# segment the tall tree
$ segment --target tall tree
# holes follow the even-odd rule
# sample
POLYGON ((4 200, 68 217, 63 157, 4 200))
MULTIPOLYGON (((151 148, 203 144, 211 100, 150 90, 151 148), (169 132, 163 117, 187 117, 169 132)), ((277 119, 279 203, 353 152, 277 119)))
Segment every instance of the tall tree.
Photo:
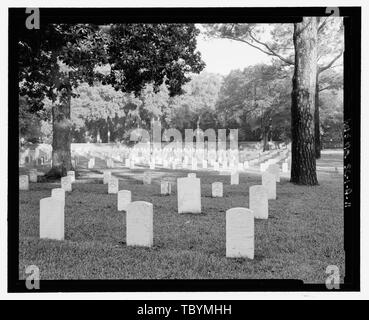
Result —
POLYGON ((145 84, 153 81, 158 87, 166 76, 172 95, 180 93, 182 85, 190 80, 188 74, 199 72, 205 67, 200 55, 196 50, 196 37, 199 32, 194 25, 176 24, 127 24, 106 26, 50 24, 41 26, 39 30, 27 30, 19 35, 19 74, 21 94, 29 96, 29 101, 38 109, 43 108, 40 102, 46 95, 53 101, 53 166, 48 175, 54 177, 64 176, 71 167, 71 153, 70 149, 71 135, 70 106, 73 88, 78 86, 81 81, 91 84, 97 79, 113 85, 115 89, 127 92, 133 91, 138 94, 145 84), (109 64, 109 72, 100 72, 98 67, 109 64))
POLYGON ((263 141, 263 150, 269 150, 269 142, 273 134, 272 128, 276 127, 289 127, 289 121, 285 122, 283 117, 288 119, 288 108, 290 105, 291 84, 289 78, 289 71, 280 69, 279 66, 262 64, 248 67, 242 71, 238 70, 231 71, 229 75, 225 78, 220 93, 219 101, 217 103, 217 113, 223 124, 229 127, 235 124, 244 128, 245 132, 249 128, 256 132, 257 130, 263 141))
POLYGON ((309 185, 314 185, 318 184, 316 172, 315 146, 314 139, 314 118, 317 63, 317 38, 318 22, 316 17, 304 17, 302 23, 295 23, 294 28, 295 68, 293 78, 292 102, 291 107, 292 160, 291 171, 291 182, 298 184, 309 185))
MULTIPOLYGON (((223 38, 241 42, 246 44, 262 52, 286 65, 294 65, 294 59, 293 30, 293 24, 259 25, 261 24, 213 24, 206 27, 208 36, 223 38)), ((343 29, 342 18, 338 17, 327 17, 319 19, 318 34, 318 38, 319 42, 318 53, 317 77, 316 82, 317 87, 316 94, 316 106, 314 115, 315 137, 315 147, 316 157, 319 158, 321 149, 320 136, 319 105, 319 82, 320 74, 328 69, 336 67, 343 53, 343 29)))
POLYGON ((18 35, 20 94, 28 96, 28 103, 37 111, 44 108, 42 101, 45 97, 50 99, 52 103, 52 125, 53 129, 52 152, 52 167, 47 176, 52 177, 65 176, 67 171, 72 169, 70 148, 71 136, 70 106, 72 95, 72 89, 77 86, 80 80, 92 82, 95 76, 94 68, 96 64, 104 62, 104 35, 97 26, 87 25, 61 25, 47 24, 36 30, 29 30, 18 35))

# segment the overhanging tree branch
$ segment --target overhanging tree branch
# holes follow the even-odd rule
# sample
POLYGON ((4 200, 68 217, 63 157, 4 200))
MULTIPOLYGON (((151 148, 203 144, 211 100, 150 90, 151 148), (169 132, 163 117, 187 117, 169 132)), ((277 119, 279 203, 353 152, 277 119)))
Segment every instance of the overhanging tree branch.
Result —
POLYGON ((331 62, 326 65, 322 67, 319 67, 318 69, 318 73, 320 73, 332 67, 333 64, 342 56, 343 52, 343 50, 341 50, 341 52, 335 57, 331 60, 331 62))
POLYGON ((276 56, 277 57, 284 62, 288 64, 292 65, 295 63, 292 60, 285 58, 284 57, 280 55, 271 48, 270 47, 270 46, 263 42, 257 39, 249 32, 250 37, 256 42, 261 45, 265 47, 270 53, 270 55, 276 56))

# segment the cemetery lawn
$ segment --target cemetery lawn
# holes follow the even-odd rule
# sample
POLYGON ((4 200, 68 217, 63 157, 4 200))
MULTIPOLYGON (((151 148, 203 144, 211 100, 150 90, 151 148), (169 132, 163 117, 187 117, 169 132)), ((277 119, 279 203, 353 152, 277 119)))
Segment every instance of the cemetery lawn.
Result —
POLYGON ((285 176, 277 186, 277 200, 269 200, 269 220, 255 220, 255 260, 225 258, 225 211, 233 207, 249 207, 248 190, 250 186, 261 183, 261 175, 246 173, 240 174, 240 185, 229 185, 230 177, 213 172, 198 172, 197 176, 201 178, 203 214, 178 214, 175 182, 170 196, 161 196, 159 181, 164 176, 171 177, 174 182, 177 176, 186 176, 188 171, 176 171, 156 170, 152 185, 143 185, 141 181, 143 170, 136 169, 130 176, 124 169, 113 169, 113 175, 120 177, 120 189, 132 190, 132 200, 144 200, 154 204, 154 248, 129 247, 125 246, 125 212, 117 212, 117 196, 107 194, 107 185, 102 184, 102 173, 97 171, 89 172, 85 168, 78 183, 73 184, 73 192, 66 195, 65 219, 65 241, 39 240, 39 199, 50 196, 52 188, 59 187, 59 183, 30 183, 30 191, 20 191, 19 206, 19 278, 25 279, 25 266, 34 265, 39 266, 41 279, 227 279, 300 279, 307 283, 324 283, 327 276, 325 270, 328 265, 338 265, 342 281, 344 277, 343 216, 343 173, 331 172, 320 172, 318 176, 320 185, 315 187, 295 186, 285 176), (224 198, 211 198, 211 182, 220 181, 224 183, 224 198))

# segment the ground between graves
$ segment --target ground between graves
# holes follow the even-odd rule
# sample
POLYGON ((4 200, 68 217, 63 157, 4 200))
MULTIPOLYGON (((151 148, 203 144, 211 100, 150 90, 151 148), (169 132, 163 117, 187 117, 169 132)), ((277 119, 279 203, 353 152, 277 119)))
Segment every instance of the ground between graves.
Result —
MULTIPOLYGON (((154 248, 127 247, 125 243, 125 213, 117 211, 117 194, 107 194, 107 185, 102 184, 102 179, 93 179, 88 183, 74 183, 72 193, 66 193, 65 216, 65 241, 39 240, 39 200, 50 196, 51 189, 59 187, 60 183, 30 183, 30 191, 19 191, 19 278, 25 279, 25 266, 34 265, 39 266, 41 279, 224 279, 228 278, 245 279, 300 279, 308 283, 323 283, 327 276, 325 272, 328 265, 338 265, 343 280, 344 273, 343 224, 343 176, 339 173, 319 173, 320 185, 312 187, 292 185, 285 177, 277 185, 277 200, 269 200, 269 220, 255 220, 255 260, 225 258, 225 211, 231 207, 249 207, 249 187, 261 183, 261 175, 240 173, 240 185, 230 185, 230 176, 222 176, 215 172, 196 172, 201 179, 202 207, 203 214, 177 214, 176 176, 187 176, 187 171, 163 171, 153 179, 152 185, 143 185, 141 180, 124 179, 124 174, 113 173, 121 178, 118 189, 132 190, 132 201, 141 200, 151 202, 154 207, 154 248), (160 196, 160 180, 165 176, 173 179, 172 195, 160 196), (211 182, 223 182, 223 198, 211 198, 211 182)), ((137 175, 143 174, 143 170, 137 170, 137 175)))

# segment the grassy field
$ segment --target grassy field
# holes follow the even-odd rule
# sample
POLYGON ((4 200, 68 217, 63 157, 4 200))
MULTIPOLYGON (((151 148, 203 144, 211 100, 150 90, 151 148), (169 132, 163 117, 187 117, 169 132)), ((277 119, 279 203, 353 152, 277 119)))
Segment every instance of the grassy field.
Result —
POLYGON ((19 262, 19 278, 25 279, 25 266, 36 265, 40 268, 41 279, 224 279, 229 278, 242 279, 300 279, 308 283, 323 283, 327 276, 325 272, 327 265, 338 265, 343 279, 344 274, 343 223, 343 175, 336 172, 319 172, 319 187, 294 186, 285 176, 277 186, 277 200, 269 200, 269 220, 255 220, 255 260, 225 258, 225 211, 233 207, 248 207, 249 187, 261 183, 261 175, 241 173, 239 185, 229 185, 230 177, 211 172, 197 172, 201 180, 203 215, 178 214, 176 188, 173 182, 172 196, 161 196, 159 182, 162 177, 171 177, 174 182, 177 177, 187 175, 187 171, 156 170, 153 185, 143 185, 140 180, 143 170, 138 169, 129 173, 123 169, 115 169, 113 174, 120 177, 120 189, 131 190, 133 199, 151 202, 154 206, 154 248, 126 247, 125 242, 125 212, 117 212, 117 196, 107 194, 107 185, 103 185, 101 172, 83 170, 78 182, 73 185, 73 192, 66 195, 65 218, 65 241, 39 240, 39 199, 50 196, 52 188, 59 187, 60 183, 32 183, 29 191, 20 191, 19 262), (211 198, 211 182, 220 181, 224 183, 224 198, 211 198))

